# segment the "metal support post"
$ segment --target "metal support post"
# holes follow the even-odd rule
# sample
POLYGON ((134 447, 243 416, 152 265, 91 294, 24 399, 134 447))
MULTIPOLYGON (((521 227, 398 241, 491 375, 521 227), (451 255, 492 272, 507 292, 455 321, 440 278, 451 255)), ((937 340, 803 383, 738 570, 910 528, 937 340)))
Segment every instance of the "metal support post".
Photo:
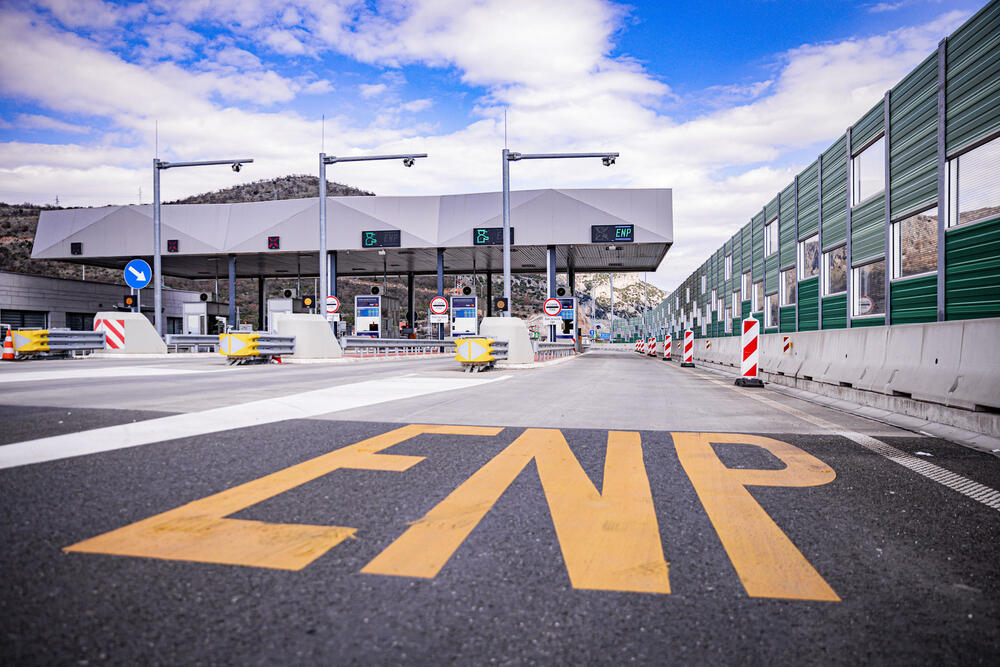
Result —
MULTIPOLYGON (((546 255, 547 261, 547 276, 548 298, 554 298, 556 295, 556 251, 554 246, 548 246, 546 255)), ((557 328, 553 325, 549 325, 549 342, 555 342, 557 333, 557 328)))
POLYGON ((884 128, 884 218, 885 229, 884 240, 884 292, 885 314, 885 325, 891 325, 891 285, 892 269, 891 265, 894 260, 892 256, 892 248, 891 233, 892 229, 891 218, 890 157, 890 91, 886 91, 884 98, 883 118, 884 128))
POLYGON ((852 213, 851 209, 852 199, 852 128, 848 127, 845 134, 846 152, 847 207, 846 212, 846 248, 845 252, 846 260, 846 328, 851 328, 851 322, 853 307, 852 278, 853 280, 852 253, 852 213))
MULTIPOLYGON (((937 208, 938 215, 937 224, 937 274, 936 278, 937 304, 937 321, 944 321, 946 317, 945 267, 946 255, 946 232, 948 220, 952 213, 949 209, 950 202, 947 190, 948 184, 946 171, 948 167, 946 149, 946 55, 947 39, 942 39, 939 43, 937 51, 937 208)), ((953 213, 957 221, 958 210, 953 213)))
MULTIPOLYGON (((444 248, 437 248, 437 296, 444 296, 444 248)), ((444 324, 437 324, 437 340, 443 340, 444 324)))
MULTIPOLYGON (((329 296, 337 296, 337 251, 327 251, 327 263, 328 287, 327 292, 329 296)), ((325 308, 325 303, 322 299, 319 301, 323 302, 325 308)))
POLYGON ((414 275, 412 272, 407 274, 407 318, 408 326, 415 331, 415 300, 414 275))
POLYGON ((258 282, 258 331, 265 331, 265 276, 259 275, 257 280, 258 282))
POLYGON ((235 328, 237 325, 236 295, 236 255, 231 253, 228 257, 228 276, 229 280, 228 287, 229 315, 229 326, 235 328))
POLYGON ((488 318, 493 316, 492 310, 493 306, 492 302, 493 300, 493 286, 492 273, 488 271, 486 273, 486 300, 487 300, 485 313, 488 318))
POLYGON ((511 317, 511 263, 510 230, 510 187, 509 164, 509 152, 505 147, 502 151, 502 204, 503 268, 504 294, 506 309, 502 316, 511 317))
POLYGON ((326 295, 334 295, 329 290, 328 270, 327 263, 324 258, 328 256, 327 235, 327 198, 326 153, 319 153, 319 239, 318 252, 319 274, 319 285, 320 293, 315 295, 325 312, 326 295))
POLYGON ((154 289, 154 325, 157 335, 162 337, 163 333, 162 310, 162 268, 161 245, 161 215, 160 192, 160 178, 161 162, 157 157, 153 159, 153 196, 154 200, 153 211, 153 274, 152 278, 154 289))

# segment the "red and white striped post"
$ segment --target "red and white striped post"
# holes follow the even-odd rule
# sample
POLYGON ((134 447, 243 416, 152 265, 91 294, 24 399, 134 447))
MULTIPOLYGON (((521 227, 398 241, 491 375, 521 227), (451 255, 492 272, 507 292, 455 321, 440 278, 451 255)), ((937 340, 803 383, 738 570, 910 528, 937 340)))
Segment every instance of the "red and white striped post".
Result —
POLYGON ((694 367, 693 359, 694 339, 694 333, 692 329, 686 329, 684 333, 684 338, 683 353, 681 367, 694 367))
POLYGON ((741 349, 741 377, 736 380, 735 385, 743 387, 763 387, 764 383, 758 378, 759 337, 760 325, 759 321, 751 317, 743 320, 742 324, 741 349))
POLYGON ((656 353, 656 341, 655 337, 648 338, 647 349, 647 355, 655 357, 656 353))
POLYGON ((792 345, 790 336, 783 336, 783 354, 791 354, 792 345))
POLYGON ((672 338, 671 334, 667 333, 664 339, 664 348, 663 359, 666 361, 671 361, 672 359, 671 355, 672 351, 672 338))

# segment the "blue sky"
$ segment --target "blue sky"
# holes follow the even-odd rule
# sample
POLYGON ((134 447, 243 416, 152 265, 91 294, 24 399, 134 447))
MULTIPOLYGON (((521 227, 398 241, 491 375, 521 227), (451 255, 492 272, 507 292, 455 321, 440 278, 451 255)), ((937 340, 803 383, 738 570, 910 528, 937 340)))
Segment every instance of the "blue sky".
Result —
POLYGON ((377 163, 340 168, 330 177, 384 194, 435 194, 498 189, 504 110, 508 111, 510 147, 521 151, 619 150, 623 157, 612 171, 589 164, 518 164, 513 187, 673 187, 676 244, 652 281, 671 289, 823 149, 980 6, 980 2, 917 0, 854 3, 847 0, 728 2, 634 2, 627 5, 603 0, 290 0, 146 0, 116 3, 99 0, 8 0, 0 8, 0 201, 94 205, 149 202, 151 158, 186 159, 250 156, 258 161, 238 175, 226 170, 181 170, 164 181, 165 199, 289 173, 313 173, 325 126, 326 152, 426 151, 432 158, 405 172, 377 163))

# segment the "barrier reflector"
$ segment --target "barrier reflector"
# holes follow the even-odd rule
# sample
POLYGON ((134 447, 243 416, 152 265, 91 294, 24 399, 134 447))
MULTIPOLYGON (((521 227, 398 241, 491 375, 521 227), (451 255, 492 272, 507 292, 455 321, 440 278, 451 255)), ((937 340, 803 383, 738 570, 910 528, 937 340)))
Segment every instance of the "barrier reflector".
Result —
POLYGON ((495 361, 492 346, 495 340, 484 338, 468 338, 456 340, 456 361, 464 363, 487 363, 495 361))
POLYGON ((750 317, 742 321, 741 350, 741 377, 736 380, 736 386, 746 386, 763 387, 763 382, 758 378, 759 338, 760 324, 758 320, 750 317))
POLYGON ((49 330, 12 330, 12 338, 14 351, 20 353, 30 353, 45 352, 49 351, 49 330))
POLYGON ((783 336, 783 354, 791 354, 792 344, 790 336, 783 336))
POLYGON ((125 345, 125 319, 109 319, 103 318, 94 320, 94 331, 104 331, 106 343, 109 349, 124 349, 125 345))
POLYGON ((684 342, 681 367, 694 367, 693 359, 694 337, 694 333, 692 329, 686 329, 684 333, 684 342))
POLYGON ((706 350, 711 349, 712 343, 712 341, 711 340, 707 340, 706 343, 706 350))
POLYGON ((672 337, 670 334, 666 334, 664 340, 664 348, 663 359, 666 361, 671 361, 672 359, 671 355, 672 349, 672 337))
POLYGON ((232 357, 246 357, 258 355, 258 340, 259 334, 253 333, 225 333, 219 335, 219 345, 218 350, 221 355, 232 357))

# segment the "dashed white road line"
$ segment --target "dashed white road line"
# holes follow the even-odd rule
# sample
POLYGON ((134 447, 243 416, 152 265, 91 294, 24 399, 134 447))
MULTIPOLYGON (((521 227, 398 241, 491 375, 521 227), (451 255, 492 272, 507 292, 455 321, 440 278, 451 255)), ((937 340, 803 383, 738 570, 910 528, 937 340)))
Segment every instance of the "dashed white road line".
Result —
MULTIPOLYGON (((763 403, 852 441, 888 459, 940 484, 1000 512, 1000 491, 996 490, 891 446, 867 435, 843 428, 826 420, 772 400, 758 393, 753 393, 753 400, 763 403)), ((708 381, 746 396, 749 395, 735 386, 707 376, 702 373, 695 374, 708 381)))
POLYGON ((409 377, 367 381, 260 400, 197 412, 182 414, 27 441, 0 446, 0 469, 114 450, 181 438, 190 437, 294 419, 308 418, 339 411, 445 391, 466 389, 506 379, 506 375, 485 379, 409 377))

